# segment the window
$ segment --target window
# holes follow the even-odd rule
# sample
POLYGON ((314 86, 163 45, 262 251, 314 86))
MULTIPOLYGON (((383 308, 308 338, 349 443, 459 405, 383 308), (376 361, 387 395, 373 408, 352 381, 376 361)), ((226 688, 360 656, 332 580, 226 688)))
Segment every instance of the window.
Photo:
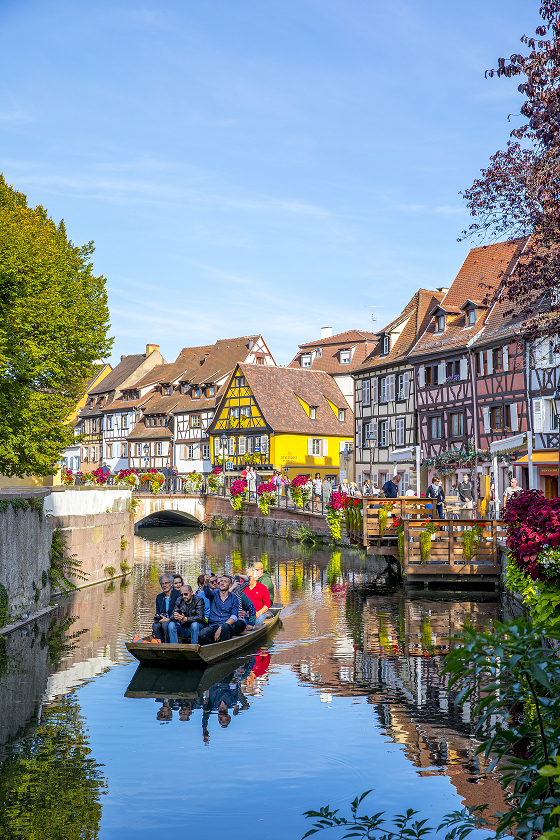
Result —
POLYGON ((113 445, 109 443, 106 447, 106 458, 111 459, 112 459, 113 455, 113 445))
POLYGON ((438 315, 436 318, 435 325, 436 323, 435 330, 437 332, 443 332, 445 329, 445 315, 438 315))
POLYGON ((462 412, 457 413, 451 413, 451 437, 458 437, 463 435, 463 430, 464 416, 462 412))
POLYGON ((395 446, 400 447, 405 445, 405 418, 397 418, 395 425, 395 446))
POLYGON ((192 415, 191 418, 191 427, 194 428, 200 428, 201 422, 201 420, 200 415, 192 415))
POLYGON ((307 355, 301 357, 301 364, 302 368, 306 368, 311 367, 311 357, 309 354, 305 354, 307 355))
POLYGON ((317 407, 315 406, 310 406, 309 413, 309 418, 313 420, 317 419, 317 407))
POLYGON ((124 429, 128 429, 128 414, 125 414, 121 415, 121 428, 124 429))
POLYGON ((369 406, 371 398, 371 384, 370 379, 363 379, 362 382, 362 402, 363 406, 369 406))
POLYGON ((424 369, 424 377, 425 385, 428 386, 432 384, 432 367, 427 365, 424 369))
POLYGON ((128 446, 126 442, 122 442, 124 443, 121 443, 121 458, 124 458, 128 456, 128 446))
POLYGON ((215 386, 211 385, 212 386, 208 386, 207 391, 207 396, 214 396, 215 394, 215 386))
POLYGON ((503 347, 496 348, 492 350, 493 371, 503 371, 503 347))
POLYGON ((384 355, 388 355, 390 351, 390 336, 387 335, 383 337, 383 341, 382 354, 384 355))
POLYGON ((315 456, 320 456, 321 454, 321 439, 312 439, 311 455, 315 456))
POLYGON ((162 391, 163 395, 168 396, 170 396, 172 392, 171 386, 167 385, 165 386, 163 386, 163 390, 162 391))
POLYGON ((322 356, 322 348, 320 347, 318 348, 316 348, 315 353, 316 358, 321 358, 322 356))
POLYGON ((445 367, 446 377, 446 381, 453 381, 454 377, 460 378, 460 364, 459 360, 452 362, 447 362, 445 367))
POLYGON ((476 320, 476 310, 474 309, 470 309, 466 314, 466 324, 467 326, 471 326, 475 324, 476 320))
POLYGON ((209 459, 210 457, 210 445, 208 444, 203 444, 202 447, 202 458, 205 459, 209 459))
POLYGON ((108 430, 108 431, 113 429, 113 417, 112 415, 108 415, 106 419, 106 430, 108 430))
POLYGON ((251 417, 251 407, 249 406, 242 406, 240 410, 240 414, 246 417, 251 417))
POLYGON ((137 457, 142 455, 142 446, 140 443, 136 443, 135 446, 135 453, 137 457))
POLYGON ((235 387, 238 388, 244 387, 246 383, 245 381, 245 377, 243 376, 236 376, 235 379, 235 387))
POLYGON ((162 443, 158 442, 156 445, 156 455, 161 456, 162 454, 162 443))
POLYGON ((235 419, 239 419, 240 413, 240 408, 238 407, 234 407, 229 409, 229 417, 235 419))
POLYGON ((388 445, 388 421, 384 420, 379 422, 379 446, 384 447, 388 445))
POLYGON ((351 352, 348 350, 342 350, 344 351, 340 351, 340 364, 350 364, 351 358, 351 352))
POLYGON ((264 365, 264 357, 260 356, 257 356, 256 359, 256 364, 260 365, 264 365))
POLYGON ((192 398, 195 399, 199 399, 201 393, 200 388, 193 388, 192 391, 192 398))
POLYGON ((492 431, 502 431, 503 427, 503 410, 501 406, 499 406, 490 408, 490 419, 491 427, 492 431))
POLYGON ((442 416, 436 416, 429 419, 429 425, 430 439, 435 440, 442 438, 442 416))
POLYGON ((380 390, 380 403, 387 403, 387 377, 382 377, 379 382, 380 390))
POLYGON ((339 409, 339 420, 340 422, 344 422, 346 418, 346 413, 345 409, 339 409))
POLYGON ((194 449, 195 449, 194 445, 189 445, 186 447, 187 453, 187 460, 193 460, 194 458, 194 449))

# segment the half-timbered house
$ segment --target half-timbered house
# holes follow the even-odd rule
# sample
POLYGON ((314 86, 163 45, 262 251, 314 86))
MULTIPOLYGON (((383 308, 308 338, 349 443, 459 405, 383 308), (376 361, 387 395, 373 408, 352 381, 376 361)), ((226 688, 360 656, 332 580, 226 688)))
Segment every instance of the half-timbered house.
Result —
POLYGON ((322 478, 340 479, 341 453, 352 443, 353 427, 353 412, 333 378, 325 372, 285 367, 265 367, 253 364, 240 364, 236 368, 225 390, 209 430, 213 443, 212 450, 214 464, 226 465, 228 472, 240 472, 249 464, 253 464, 261 477, 269 477, 274 468, 279 469, 290 479, 299 474, 313 475, 318 471, 322 478))
POLYGON ((397 471, 401 476, 401 493, 410 488, 419 491, 416 452, 417 439, 414 378, 414 368, 406 356, 418 338, 425 330, 432 311, 444 296, 443 292, 420 289, 397 318, 376 334, 376 342, 373 352, 353 372, 355 392, 355 464, 357 484, 360 488, 366 479, 372 479, 374 486, 382 487, 386 480, 397 471))
MULTIPOLYGON (((455 280, 442 299, 431 311, 428 326, 409 354, 409 360, 414 364, 418 431, 422 457, 428 460, 456 448, 465 450, 472 444, 480 448, 479 430, 473 385, 476 381, 476 354, 473 350, 473 344, 482 337, 489 311, 484 297, 504 282, 514 268, 526 242, 522 239, 509 241, 471 249, 455 280)), ((470 470, 466 467, 446 476, 446 493, 470 470)), ((431 467, 428 478, 437 470, 431 467)))
POLYGON ((153 367, 160 364, 164 361, 159 350, 159 345, 147 344, 145 354, 123 355, 119 364, 97 385, 90 390, 86 403, 79 416, 80 430, 83 437, 82 446, 81 471, 93 471, 105 461, 112 469, 122 458, 120 450, 112 448, 117 444, 113 436, 113 422, 110 408, 116 402, 120 402, 123 393, 127 391, 153 367), (104 436, 106 432, 110 434, 106 441, 104 436), (106 428, 108 424, 112 428, 106 428))
POLYGON ((82 424, 80 418, 80 413, 85 407, 89 398, 91 390, 97 386, 112 372, 113 368, 109 363, 102 362, 95 366, 95 370, 90 379, 87 383, 83 395, 76 405, 74 410, 67 420, 68 424, 73 426, 75 441, 74 445, 67 448, 62 454, 62 460, 66 468, 77 472, 81 467, 82 445, 80 442, 81 438, 82 424))

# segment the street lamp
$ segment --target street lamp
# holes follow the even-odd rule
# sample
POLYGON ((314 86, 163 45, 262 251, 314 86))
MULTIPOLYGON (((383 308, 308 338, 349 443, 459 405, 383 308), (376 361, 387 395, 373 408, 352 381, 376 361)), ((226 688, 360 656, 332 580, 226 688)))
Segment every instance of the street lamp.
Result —
POLYGON ((558 482, 557 495, 560 495, 560 425, 559 421, 560 415, 560 384, 558 384, 553 399, 554 404, 556 413, 556 428, 559 433, 559 453, 558 476, 558 482))

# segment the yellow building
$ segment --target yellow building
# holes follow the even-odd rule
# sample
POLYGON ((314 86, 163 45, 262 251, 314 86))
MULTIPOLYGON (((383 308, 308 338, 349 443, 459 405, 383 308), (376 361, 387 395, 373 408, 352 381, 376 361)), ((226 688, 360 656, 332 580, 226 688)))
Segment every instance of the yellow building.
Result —
POLYGON ((353 440, 354 415, 336 382, 326 372, 282 367, 270 367, 253 364, 239 364, 228 384, 209 429, 212 440, 212 464, 229 463, 228 472, 241 472, 247 464, 253 463, 259 475, 264 476, 277 468, 290 479, 299 474, 313 475, 318 471, 323 479, 327 477, 338 479, 345 477, 345 462, 340 453, 350 448, 353 440))

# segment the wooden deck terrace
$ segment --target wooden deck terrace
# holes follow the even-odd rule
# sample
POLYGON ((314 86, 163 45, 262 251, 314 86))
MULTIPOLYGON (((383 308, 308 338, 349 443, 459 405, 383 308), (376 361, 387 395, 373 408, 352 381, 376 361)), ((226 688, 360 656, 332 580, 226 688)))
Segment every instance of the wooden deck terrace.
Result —
POLYGON ((405 497, 394 499, 387 499, 383 497, 363 497, 363 520, 361 532, 351 526, 349 535, 351 540, 364 547, 369 554, 387 554, 398 558, 397 531, 394 525, 394 520, 406 518, 412 521, 424 522, 433 515, 434 507, 433 503, 425 498, 405 497), (391 504, 393 509, 388 512, 386 523, 384 529, 380 520, 380 514, 386 504, 391 504))

